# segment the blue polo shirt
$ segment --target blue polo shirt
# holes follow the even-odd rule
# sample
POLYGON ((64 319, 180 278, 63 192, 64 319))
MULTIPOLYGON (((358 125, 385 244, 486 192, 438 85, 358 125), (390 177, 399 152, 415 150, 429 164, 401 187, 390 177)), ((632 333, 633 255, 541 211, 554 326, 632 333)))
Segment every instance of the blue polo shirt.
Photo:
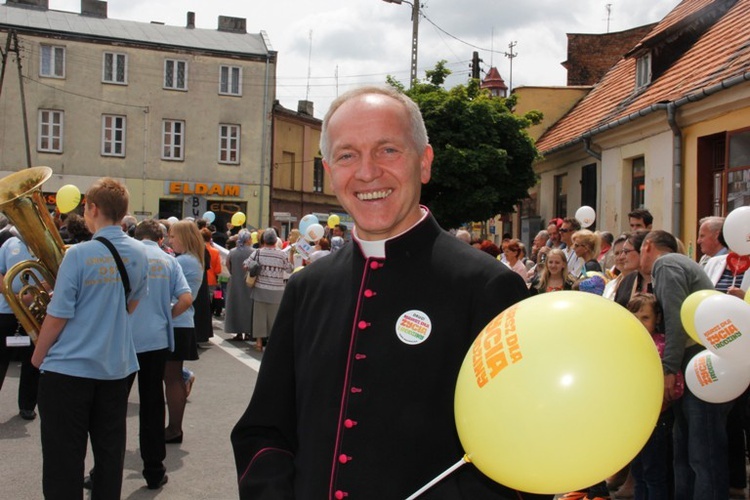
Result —
MULTIPOLYGON (((72 376, 103 380, 120 380, 139 369, 131 332, 130 317, 126 310, 124 289, 116 263, 108 248, 100 242, 92 240, 74 245, 67 250, 58 272, 53 296, 47 310, 47 314, 68 320, 57 340, 50 348, 39 370, 54 372, 72 376)), ((126 235, 118 225, 101 228, 93 237, 102 236, 112 242, 122 259, 129 277, 131 290, 129 300, 140 300, 147 295, 148 260, 142 244, 126 235)))
MULTIPOLYGON (((203 278, 204 269, 199 260, 194 256, 190 254, 181 254, 175 258, 181 267, 190 289, 193 300, 193 302, 196 298, 202 282, 203 278)), ((174 328, 190 328, 194 327, 194 309, 192 305, 184 312, 172 320, 174 328)))
POLYGON ((174 258, 162 250, 156 242, 143 239, 142 243, 145 249, 149 264, 148 281, 148 295, 141 301, 131 317, 133 328, 133 339, 137 353, 147 352, 167 348, 174 351, 174 339, 171 312, 172 303, 180 296, 191 291, 180 266, 174 258))
MULTIPOLYGON (((0 274, 6 275, 8 270, 18 263, 27 260, 34 259, 27 247, 19 238, 14 236, 8 239, 0 248, 0 274)), ((4 294, 0 294, 0 314, 14 314, 8 303, 4 294)), ((20 275, 18 275, 12 284, 13 292, 18 293, 22 287, 20 275)))

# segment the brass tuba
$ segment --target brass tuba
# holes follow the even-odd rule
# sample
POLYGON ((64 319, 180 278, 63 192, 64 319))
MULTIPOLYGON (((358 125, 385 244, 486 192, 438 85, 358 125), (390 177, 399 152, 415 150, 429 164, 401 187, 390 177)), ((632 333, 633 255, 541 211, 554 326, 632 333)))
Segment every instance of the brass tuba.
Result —
POLYGON ((20 262, 9 269, 4 278, 4 295, 19 322, 35 344, 50 299, 50 291, 54 286, 56 276, 65 251, 65 246, 51 216, 48 211, 41 189, 42 184, 52 176, 52 169, 42 166, 21 170, 0 179, 0 209, 17 229, 18 233, 31 252, 38 259, 20 262), (19 274, 23 288, 17 293, 13 292, 12 283, 19 274))

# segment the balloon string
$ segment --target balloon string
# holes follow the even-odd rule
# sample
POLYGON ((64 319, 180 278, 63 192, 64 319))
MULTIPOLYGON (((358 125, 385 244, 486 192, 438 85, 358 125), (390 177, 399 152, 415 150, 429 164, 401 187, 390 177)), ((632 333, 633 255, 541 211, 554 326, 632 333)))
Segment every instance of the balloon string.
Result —
POLYGON ((471 462, 469 456, 465 454, 462 459, 432 480, 413 494, 405 500, 413 500, 417 498, 432 487, 459 468, 465 464, 471 462))

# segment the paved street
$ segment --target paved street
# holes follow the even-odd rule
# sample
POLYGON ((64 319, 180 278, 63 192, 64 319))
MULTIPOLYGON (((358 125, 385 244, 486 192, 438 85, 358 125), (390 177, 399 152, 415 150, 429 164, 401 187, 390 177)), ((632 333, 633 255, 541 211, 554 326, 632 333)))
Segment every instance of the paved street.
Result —
MULTIPOLYGON (((166 465, 170 482, 161 490, 148 490, 141 475, 142 465, 138 449, 138 408, 137 385, 132 390, 128 411, 128 430, 122 498, 135 500, 144 499, 175 500, 180 499, 205 499, 220 500, 237 498, 236 477, 229 435, 232 427, 246 408, 255 383, 261 354, 248 350, 249 343, 225 341, 231 336, 223 333, 222 322, 214 320, 215 335, 208 349, 200 349, 201 360, 185 364, 196 373, 197 378, 187 405, 183 429, 185 437, 182 444, 167 445, 166 465)), ((41 481, 42 461, 38 419, 28 422, 19 418, 16 399, 19 370, 18 364, 12 363, 0 395, 0 497, 19 500, 36 500, 42 498, 41 481)), ((87 471, 93 462, 90 449, 87 458, 87 471)))

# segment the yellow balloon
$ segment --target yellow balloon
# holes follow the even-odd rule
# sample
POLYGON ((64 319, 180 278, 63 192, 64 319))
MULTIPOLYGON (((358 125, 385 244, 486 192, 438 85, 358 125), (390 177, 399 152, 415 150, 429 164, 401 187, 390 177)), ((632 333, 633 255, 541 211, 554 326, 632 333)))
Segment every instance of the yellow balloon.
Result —
POLYGON ((722 293, 715 290, 707 289, 692 293, 683 302, 681 307, 680 314, 682 325, 685 330, 692 339, 699 344, 703 344, 696 330, 695 323, 695 313, 698 306, 704 299, 710 296, 722 293))
POLYGON ((340 218, 339 216, 335 214, 330 214, 327 221, 327 226, 332 229, 337 225, 340 223, 340 218))
POLYGON ((244 224, 246 220, 246 217, 244 213, 240 212, 235 212, 237 213, 234 213, 231 219, 231 224, 234 226, 240 226, 244 224))
POLYGON ((62 213, 67 213, 72 211, 79 205, 81 198, 80 190, 73 184, 63 185, 57 192, 56 197, 56 204, 61 214, 62 213))
POLYGON ((506 310, 491 321, 479 335, 464 359, 458 378, 454 402, 457 429, 464 450, 477 468, 493 480, 519 490, 547 494, 578 490, 595 484, 618 471, 635 457, 650 437, 661 409, 663 390, 663 374, 658 352, 649 334, 635 316, 617 304, 594 294, 570 291, 536 295, 506 310), (617 412, 606 411, 613 398, 618 402, 617 412))
POLYGON ((253 231, 252 233, 251 231, 251 243, 253 244, 257 244, 258 242, 258 233, 257 231, 253 231))

